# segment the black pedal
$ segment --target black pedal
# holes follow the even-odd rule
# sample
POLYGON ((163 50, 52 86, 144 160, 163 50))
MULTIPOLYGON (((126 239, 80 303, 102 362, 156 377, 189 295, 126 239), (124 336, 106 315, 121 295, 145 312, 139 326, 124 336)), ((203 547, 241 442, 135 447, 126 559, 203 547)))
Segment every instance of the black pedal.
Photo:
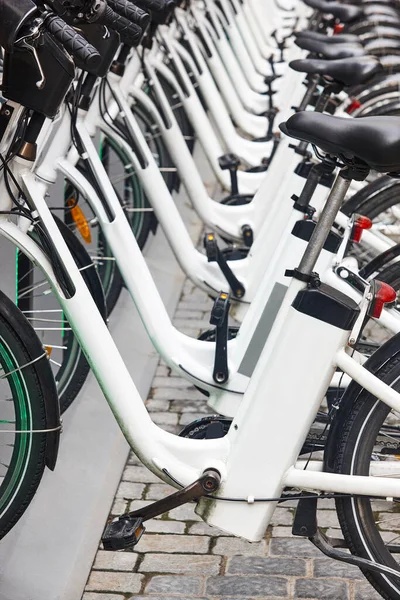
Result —
POLYGON ((203 243, 205 249, 208 262, 216 262, 218 258, 218 246, 214 234, 210 233, 206 233, 204 236, 203 243))
POLYGON ((104 550, 113 551, 131 548, 137 544, 145 530, 142 519, 139 517, 135 518, 127 517, 121 517, 119 520, 111 522, 105 527, 102 537, 102 541, 104 550))
POLYGON ((226 153, 218 158, 218 162, 221 169, 222 170, 229 170, 233 169, 237 170, 241 163, 241 161, 239 157, 233 153, 226 153))
POLYGON ((230 305, 229 294, 221 292, 214 302, 210 317, 210 324, 217 327, 221 327, 226 319, 228 314, 230 305))
POLYGON ((232 153, 227 153, 218 158, 219 165, 222 170, 229 170, 230 174, 231 186, 231 191, 232 195, 238 194, 238 183, 237 172, 238 168, 241 163, 240 158, 236 155, 232 153))
POLYGON ((254 236, 252 228, 247 224, 246 224, 242 226, 241 231, 242 229, 243 239, 244 245, 248 248, 252 246, 254 240, 254 236))

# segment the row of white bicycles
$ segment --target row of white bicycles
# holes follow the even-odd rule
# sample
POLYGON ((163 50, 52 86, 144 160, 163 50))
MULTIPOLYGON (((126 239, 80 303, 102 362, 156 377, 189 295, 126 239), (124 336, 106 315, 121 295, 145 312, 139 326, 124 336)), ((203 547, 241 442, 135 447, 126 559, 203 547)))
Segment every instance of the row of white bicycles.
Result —
POLYGON ((400 187, 400 11, 396 0, 365 0, 354 5, 332 0, 189 0, 180 4, 167 0, 0 0, 0 44, 3 49, 0 115, 0 234, 16 246, 16 303, 0 293, 0 537, 6 535, 28 507, 46 467, 55 469, 61 430, 60 414, 74 401, 91 368, 134 454, 160 479, 178 488, 174 494, 107 524, 101 540, 106 551, 133 548, 144 534, 146 520, 194 500, 199 514, 209 524, 253 542, 263 538, 277 504, 298 500, 292 534, 306 537, 327 556, 358 566, 383 598, 400 599, 400 393, 400 316, 396 294, 400 287, 400 187), (123 287, 127 287, 155 349, 170 368, 202 391, 211 414, 188 425, 178 436, 164 431, 152 421, 106 326, 123 287), (174 328, 140 250, 160 225, 184 273, 213 299, 209 329, 195 340, 174 328), (181 184, 205 227, 200 249, 193 243, 172 195, 181 184), (344 539, 329 538, 318 525, 318 499, 334 498, 344 539), (224 192, 219 202, 211 198, 192 155, 197 144, 224 192), (62 190, 50 187, 61 178, 62 190))

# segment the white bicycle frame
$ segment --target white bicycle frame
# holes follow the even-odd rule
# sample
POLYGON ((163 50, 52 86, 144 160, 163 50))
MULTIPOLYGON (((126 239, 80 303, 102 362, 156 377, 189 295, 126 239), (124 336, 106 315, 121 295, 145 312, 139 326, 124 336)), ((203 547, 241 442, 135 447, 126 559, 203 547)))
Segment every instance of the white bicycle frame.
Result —
MULTIPOLYGON (((284 486, 373 496, 396 497, 400 496, 400 481, 393 478, 383 479, 391 472, 385 461, 374 464, 373 477, 341 475, 323 472, 318 464, 314 469, 304 469, 303 463, 296 464, 298 454, 327 387, 337 366, 357 380, 360 384, 396 411, 400 411, 400 395, 367 371, 345 352, 349 332, 304 314, 292 307, 292 301, 306 285, 293 279, 239 410, 227 435, 217 440, 195 440, 180 438, 161 429, 152 422, 117 349, 90 295, 44 200, 42 186, 31 170, 32 164, 20 157, 12 161, 13 173, 22 186, 28 200, 56 246, 60 258, 75 288, 74 296, 66 298, 45 255, 25 232, 4 216, 0 218, 0 231, 43 269, 72 327, 81 343, 110 406, 128 441, 139 458, 159 477, 169 483, 187 485, 195 481, 205 469, 214 468, 221 474, 222 484, 217 496, 241 498, 243 502, 225 502, 203 499, 198 508, 207 522, 251 541, 262 538, 277 502, 254 503, 254 499, 279 497, 284 486), (280 444, 280 434, 282 421, 290 443, 280 444), (281 452, 275 452, 278 443, 281 452), (259 456, 263 466, 260 472, 259 456)), ((1 210, 9 210, 11 205, 6 194, 1 193, 1 210)), ((9 130, 17 123, 13 118, 9 130)))
MULTIPOLYGON (((226 385, 217 385, 211 377, 215 352, 213 344, 196 340, 181 334, 172 326, 119 202, 98 157, 97 151, 90 139, 87 126, 91 119, 81 117, 78 121, 77 128, 84 146, 86 158, 96 173, 97 179, 107 201, 108 210, 115 218, 110 222, 100 199, 82 175, 73 165, 79 157, 73 150, 69 161, 64 158, 69 145, 70 120, 65 112, 60 126, 41 165, 37 169, 37 177, 46 182, 55 181, 57 168, 75 185, 88 201, 97 218, 151 339, 157 350, 171 367, 191 381, 207 390, 210 394, 209 404, 223 414, 234 415, 255 365, 279 307, 276 290, 281 301, 286 287, 286 279, 282 280, 285 268, 294 263, 304 248, 304 243, 290 236, 293 225, 304 216, 291 208, 291 217, 285 225, 285 234, 271 255, 269 267, 262 280, 260 291, 250 308, 237 338, 229 342, 229 379, 226 385)), ((332 258, 329 254, 322 252, 319 267, 322 273, 332 265, 332 258)), ((118 141, 113 132, 104 122, 97 123, 103 131, 118 141)), ((191 258, 184 252, 179 257, 182 263, 191 258)), ((172 230, 172 222, 170 231, 179 237, 179 230, 172 230)), ((129 152, 129 146, 125 143, 124 151, 129 152)), ((134 155, 131 160, 138 162, 134 155)), ((170 217, 175 218, 174 212, 170 217)))

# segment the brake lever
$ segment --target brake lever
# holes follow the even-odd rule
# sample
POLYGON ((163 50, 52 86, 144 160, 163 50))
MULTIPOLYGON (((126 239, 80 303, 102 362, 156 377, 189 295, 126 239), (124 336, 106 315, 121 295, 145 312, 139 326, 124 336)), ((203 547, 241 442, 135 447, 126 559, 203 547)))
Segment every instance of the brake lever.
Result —
POLYGON ((29 29, 29 33, 20 38, 15 42, 15 46, 21 48, 26 49, 32 53, 34 57, 36 64, 38 70, 40 75, 40 79, 36 82, 36 86, 39 90, 43 89, 46 83, 46 79, 38 56, 37 51, 32 42, 39 37, 40 33, 40 28, 43 23, 43 19, 35 19, 35 20, 29 29))

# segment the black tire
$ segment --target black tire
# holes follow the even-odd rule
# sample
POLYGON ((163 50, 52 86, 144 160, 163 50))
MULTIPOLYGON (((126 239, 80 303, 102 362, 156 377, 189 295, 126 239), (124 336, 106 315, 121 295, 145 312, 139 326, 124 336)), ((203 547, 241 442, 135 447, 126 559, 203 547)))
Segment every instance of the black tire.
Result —
MULTIPOLYGON (((65 411, 71 404, 78 394, 84 383, 90 370, 90 366, 85 357, 76 337, 61 312, 62 330, 60 335, 62 339, 62 350, 54 349, 50 355, 50 359, 58 389, 61 412, 65 411)), ((102 316, 106 320, 107 314, 103 289, 95 267, 90 257, 78 239, 68 227, 59 218, 55 217, 55 221, 67 245, 102 316)), ((36 269, 29 260, 24 257, 33 276, 33 280, 31 292, 24 279, 24 295, 18 300, 18 292, 22 289, 20 285, 17 292, 17 303, 28 318, 39 336, 43 345, 51 348, 57 345, 48 342, 48 335, 56 335, 43 324, 43 313, 36 313, 35 306, 40 310, 45 309, 44 314, 48 311, 53 311, 60 308, 54 294, 47 294, 48 285, 44 291, 46 306, 34 302, 43 302, 42 299, 36 300, 37 292, 37 280, 34 275, 36 269)), ((51 327, 53 313, 48 318, 51 327)), ((42 273, 39 280, 44 281, 42 273)), ((34 231, 32 235, 36 239, 34 231)))
POLYGON ((47 422, 44 397, 50 394, 54 399, 54 408, 58 415, 57 393, 50 368, 42 346, 29 323, 18 309, 4 294, 0 291, 0 362, 2 370, 11 374, 0 379, 1 386, 7 385, 10 390, 2 389, 0 393, 1 428, 0 437, 0 540, 12 528, 25 511, 33 497, 40 482, 46 462, 46 433, 31 433, 30 430, 43 430, 48 427, 47 422), (27 431, 22 434, 2 432, 5 428, 15 431, 27 431), (15 420, 14 426, 10 420, 11 414, 15 420), (12 392, 9 397, 3 395, 12 392), (39 361, 33 362, 40 357, 39 361))
MULTIPOLYGON (((397 415, 392 415, 389 408, 365 390, 356 388, 354 402, 345 419, 337 429, 336 454, 334 465, 335 472, 343 474, 369 475, 371 460, 383 462, 391 458, 396 461, 397 447, 400 448, 400 423, 397 415)), ((375 500, 358 497, 356 498, 336 498, 336 507, 340 523, 347 545, 353 554, 376 561, 398 570, 400 566, 392 554, 387 543, 392 543, 399 548, 398 540, 399 536, 397 518, 400 504, 397 498, 386 502, 384 507, 375 500), (389 534, 389 538, 383 539, 389 534)), ((363 571, 368 580, 386 600, 400 600, 400 578, 393 578, 369 571, 363 571)), ((380 368, 375 374, 394 389, 400 392, 400 347, 397 342, 398 349, 380 368)))

